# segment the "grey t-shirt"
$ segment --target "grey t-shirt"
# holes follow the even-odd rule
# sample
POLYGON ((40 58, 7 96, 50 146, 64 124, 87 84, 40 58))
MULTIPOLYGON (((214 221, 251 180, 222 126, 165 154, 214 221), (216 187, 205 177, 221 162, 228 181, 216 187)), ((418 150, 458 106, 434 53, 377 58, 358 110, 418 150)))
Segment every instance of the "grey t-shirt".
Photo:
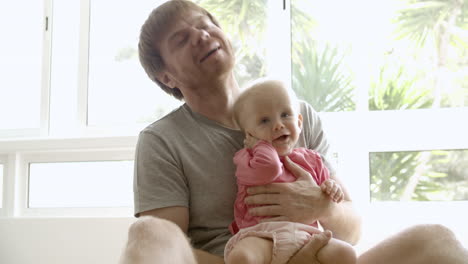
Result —
MULTIPOLYGON (((140 133, 136 150, 134 182, 134 194, 135 216, 142 212, 154 209, 175 206, 184 206, 189 208, 189 221, 188 234, 194 247, 222 256, 224 252, 224 247, 231 235, 228 229, 229 224, 233 221, 233 206, 237 191, 233 158, 234 154, 243 147, 244 136, 242 132, 225 127, 193 111, 185 104, 147 127, 140 133)), ((326 157, 329 150, 329 146, 323 131, 321 122, 316 112, 306 102, 301 102, 301 112, 303 116, 303 129, 296 147, 306 147, 317 151, 326 157)), ((334 174, 333 168, 325 157, 324 161, 334 174)))

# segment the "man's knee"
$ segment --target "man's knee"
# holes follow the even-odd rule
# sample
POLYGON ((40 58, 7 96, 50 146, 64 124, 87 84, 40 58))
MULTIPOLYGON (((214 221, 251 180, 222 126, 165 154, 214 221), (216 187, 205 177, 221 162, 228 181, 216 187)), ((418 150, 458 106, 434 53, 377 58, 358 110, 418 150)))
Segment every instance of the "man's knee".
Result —
POLYGON ((152 263, 153 260, 157 263, 196 263, 193 252, 187 237, 177 225, 167 220, 149 216, 145 216, 140 218, 130 226, 128 233, 128 239, 121 258, 121 264, 134 263, 152 263))
POLYGON ((168 241, 182 237, 185 239, 185 236, 178 226, 170 221, 163 219, 150 216, 142 216, 135 222, 131 225, 128 232, 129 240, 136 240, 145 241, 149 240, 154 241, 168 241))
POLYGON ((415 239, 420 241, 433 242, 456 242, 456 238, 454 233, 450 229, 443 225, 439 224, 425 224, 421 225, 418 225, 411 227, 407 230, 407 235, 415 239))

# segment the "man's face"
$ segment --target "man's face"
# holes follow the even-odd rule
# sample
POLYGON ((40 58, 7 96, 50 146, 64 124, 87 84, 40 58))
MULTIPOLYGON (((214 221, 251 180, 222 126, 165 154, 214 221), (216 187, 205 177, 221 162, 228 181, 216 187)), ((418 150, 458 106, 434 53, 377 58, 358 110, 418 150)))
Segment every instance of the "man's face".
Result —
POLYGON ((209 17, 194 11, 190 11, 175 19, 171 26, 164 35, 159 44, 159 49, 165 65, 165 69, 158 79, 170 87, 178 87, 182 92, 202 86, 205 82, 223 78, 232 71, 234 64, 234 55, 229 41, 223 31, 212 22, 209 17))

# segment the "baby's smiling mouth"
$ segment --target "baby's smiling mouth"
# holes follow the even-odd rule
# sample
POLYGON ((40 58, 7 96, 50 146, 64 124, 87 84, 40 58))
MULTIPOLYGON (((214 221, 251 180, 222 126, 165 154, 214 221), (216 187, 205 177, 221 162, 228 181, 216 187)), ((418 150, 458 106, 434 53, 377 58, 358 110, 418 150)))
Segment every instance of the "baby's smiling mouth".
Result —
POLYGON ((201 64, 203 61, 204 61, 210 56, 216 52, 221 48, 219 46, 214 49, 208 52, 200 61, 201 64))
POLYGON ((280 136, 274 139, 273 141, 276 142, 285 142, 289 137, 289 135, 284 135, 280 136))

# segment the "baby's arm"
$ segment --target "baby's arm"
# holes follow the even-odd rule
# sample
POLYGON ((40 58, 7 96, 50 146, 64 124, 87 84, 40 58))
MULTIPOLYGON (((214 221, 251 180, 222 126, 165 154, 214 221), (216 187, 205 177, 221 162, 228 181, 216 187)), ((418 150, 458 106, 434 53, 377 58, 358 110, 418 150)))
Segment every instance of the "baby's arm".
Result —
POLYGON ((327 180, 323 182, 320 186, 320 187, 322 190, 324 192, 329 195, 329 196, 333 201, 337 203, 341 202, 344 198, 344 193, 342 190, 341 186, 333 180, 331 179, 327 179, 327 180))
MULTIPOLYGON (((283 166, 275 149, 269 142, 262 140, 255 140, 255 138, 251 137, 255 143, 252 149, 248 148, 242 149, 235 154, 234 158, 234 162, 237 167, 236 171, 236 175, 238 183, 251 186, 254 185, 264 185, 273 182, 283 171, 283 166)), ((245 145, 248 145, 247 141, 245 145)))

